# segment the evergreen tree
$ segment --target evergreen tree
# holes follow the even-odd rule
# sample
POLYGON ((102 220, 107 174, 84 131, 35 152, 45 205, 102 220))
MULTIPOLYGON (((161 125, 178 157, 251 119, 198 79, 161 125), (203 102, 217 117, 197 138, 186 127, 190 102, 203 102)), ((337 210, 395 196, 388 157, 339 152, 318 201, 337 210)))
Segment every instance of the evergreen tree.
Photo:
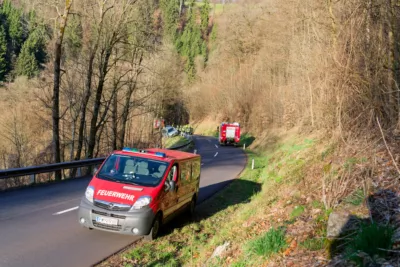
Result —
POLYGON ((203 34, 203 35, 205 38, 208 34, 209 16, 211 9, 210 3, 209 0, 203 0, 203 4, 201 7, 201 30, 203 34))
POLYGON ((185 70, 188 75, 189 79, 193 79, 196 73, 195 66, 195 60, 196 56, 201 54, 202 50, 202 37, 200 27, 196 22, 196 12, 195 7, 194 9, 195 4, 194 0, 191 0, 189 4, 189 8, 187 16, 187 23, 183 33, 179 40, 179 42, 177 46, 181 55, 185 57, 186 61, 185 70))
POLYGON ((3 26, 1 24, 0 27, 0 81, 3 81, 7 72, 7 60, 6 56, 7 50, 7 43, 5 31, 3 26))
POLYGON ((38 27, 31 33, 26 41, 23 45, 20 53, 18 57, 15 72, 19 75, 24 75, 30 77, 30 78, 38 74, 39 70, 41 67, 41 63, 44 63, 46 58, 44 32, 45 32, 43 27, 38 27))
POLYGON ((15 71, 17 75, 22 75, 27 76, 31 78, 37 75, 39 71, 39 68, 38 63, 27 42, 23 45, 21 52, 18 57, 15 71))
POLYGON ((15 8, 12 6, 10 1, 6 0, 3 4, 1 9, 2 15, 3 13, 6 18, 7 22, 6 24, 8 28, 5 30, 8 32, 8 36, 10 37, 13 50, 14 53, 18 54, 21 48, 24 38, 23 18, 22 13, 19 9, 15 8))
POLYGON ((0 80, 4 80, 5 75, 11 71, 16 74, 25 75, 29 77, 36 75, 45 61, 47 56, 46 51, 46 30, 45 25, 36 15, 34 11, 24 14, 21 9, 17 8, 12 5, 10 0, 5 0, 0 5, 0 80))
POLYGON ((79 17, 75 16, 71 16, 69 19, 65 32, 64 40, 65 46, 65 51, 64 56, 68 57, 72 57, 74 58, 78 57, 80 51, 82 47, 83 30, 82 27, 81 22, 79 17))
POLYGON ((212 30, 210 36, 211 41, 214 42, 216 41, 217 37, 217 24, 213 24, 212 26, 212 30))
POLYGON ((164 34, 165 36, 169 36, 174 42, 177 38, 177 30, 179 19, 179 0, 162 0, 161 3, 161 7, 163 11, 162 18, 163 16, 164 34))

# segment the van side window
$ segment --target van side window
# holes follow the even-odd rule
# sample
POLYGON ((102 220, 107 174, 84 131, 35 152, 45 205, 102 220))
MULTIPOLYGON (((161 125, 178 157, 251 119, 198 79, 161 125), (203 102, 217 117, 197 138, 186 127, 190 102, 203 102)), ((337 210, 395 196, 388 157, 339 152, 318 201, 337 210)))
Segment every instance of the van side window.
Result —
POLYGON ((186 183, 190 181, 191 179, 191 163, 192 162, 189 161, 181 163, 181 173, 180 178, 182 183, 186 183))
POLYGON ((200 177, 200 168, 201 164, 200 160, 196 160, 192 162, 192 179, 198 180, 200 177))
POLYGON ((168 174, 167 179, 168 181, 172 181, 174 177, 174 175, 177 171, 177 165, 175 164, 170 170, 168 174))

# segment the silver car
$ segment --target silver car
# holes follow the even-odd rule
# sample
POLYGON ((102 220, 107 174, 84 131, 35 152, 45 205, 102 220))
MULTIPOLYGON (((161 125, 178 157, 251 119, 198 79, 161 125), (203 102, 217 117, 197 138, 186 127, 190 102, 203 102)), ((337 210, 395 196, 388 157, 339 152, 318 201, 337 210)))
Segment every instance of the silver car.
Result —
POLYGON ((165 126, 167 127, 163 128, 162 132, 163 136, 168 137, 173 137, 179 135, 179 134, 178 130, 173 127, 169 126, 165 126))

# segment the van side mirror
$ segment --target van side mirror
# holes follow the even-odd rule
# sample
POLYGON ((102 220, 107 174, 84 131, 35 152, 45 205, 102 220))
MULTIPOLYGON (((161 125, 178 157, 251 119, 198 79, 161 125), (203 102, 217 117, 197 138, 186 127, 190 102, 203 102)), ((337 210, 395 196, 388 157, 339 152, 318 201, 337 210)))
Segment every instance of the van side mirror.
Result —
POLYGON ((175 191, 176 187, 176 183, 173 181, 166 181, 165 184, 165 191, 175 191))

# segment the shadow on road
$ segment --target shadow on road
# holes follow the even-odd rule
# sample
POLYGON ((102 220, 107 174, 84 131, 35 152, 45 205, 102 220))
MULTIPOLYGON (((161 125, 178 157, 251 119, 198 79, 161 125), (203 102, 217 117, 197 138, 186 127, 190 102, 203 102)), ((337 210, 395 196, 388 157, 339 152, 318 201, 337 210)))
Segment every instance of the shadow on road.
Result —
POLYGON ((339 235, 330 243, 329 252, 331 260, 328 266, 349 266, 350 262, 356 266, 398 266, 400 258, 399 251, 392 249, 395 233, 395 227, 399 225, 399 213, 400 201, 398 196, 394 191, 384 189, 377 192, 366 199, 369 208, 370 218, 361 218, 354 215, 341 215, 331 222, 333 226, 335 222, 340 226, 340 217, 345 220, 342 227, 338 229, 339 235), (383 262, 390 265, 382 265, 383 262))
POLYGON ((230 207, 238 204, 250 202, 252 196, 260 191, 261 191, 261 184, 245 180, 237 179, 233 181, 227 181, 211 185, 201 188, 199 198, 205 199, 204 201, 197 205, 195 217, 190 219, 190 216, 183 214, 164 225, 161 236, 167 235, 171 233, 175 230, 181 228, 194 221, 197 222, 208 218, 219 212, 220 212, 230 207), (217 194, 209 197, 209 192, 214 192, 220 190, 217 194), (231 184, 227 186, 230 182, 231 184), (225 188, 221 190, 224 186, 225 188))

